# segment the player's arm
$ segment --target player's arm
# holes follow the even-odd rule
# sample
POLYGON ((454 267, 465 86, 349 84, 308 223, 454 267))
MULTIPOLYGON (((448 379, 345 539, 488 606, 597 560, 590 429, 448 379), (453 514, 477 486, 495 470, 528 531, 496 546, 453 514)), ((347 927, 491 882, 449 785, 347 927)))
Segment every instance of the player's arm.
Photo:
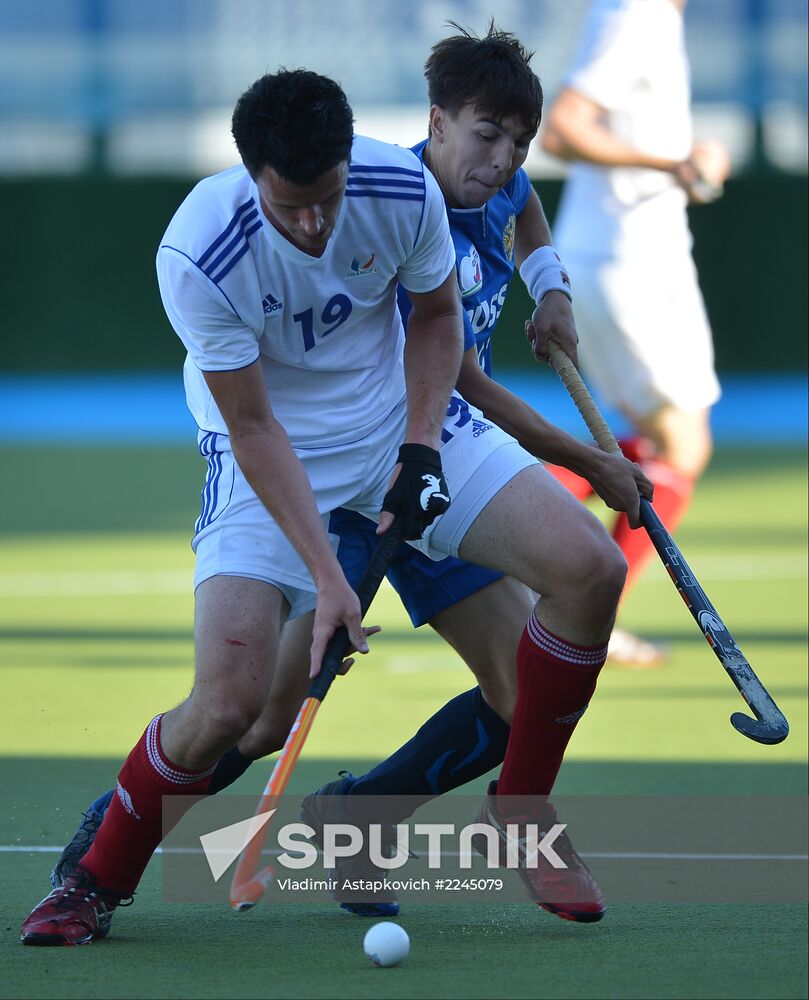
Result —
POLYGON ((408 292, 412 308, 408 320, 404 357, 408 404, 408 417, 405 441, 438 448, 449 397, 457 379, 463 353, 463 323, 457 279, 453 269, 439 287, 428 293, 408 292))
POLYGON ((368 649, 362 629, 358 598, 346 581, 324 528, 306 472, 294 451, 284 428, 275 418, 268 400, 260 363, 256 361, 246 367, 230 371, 205 371, 204 377, 227 426, 235 459, 253 490, 303 558, 317 587, 318 596, 312 647, 312 672, 317 673, 326 643, 340 623, 345 624, 355 648, 362 652, 368 649))
POLYGON ((602 500, 612 509, 626 511, 631 527, 639 526, 639 494, 651 499, 654 487, 638 466, 619 454, 610 454, 584 444, 571 435, 550 423, 521 399, 487 376, 480 368, 474 348, 470 348, 464 355, 457 387, 466 400, 481 409, 486 417, 509 433, 529 452, 542 460, 568 468, 589 481, 602 500))
POLYGON ((610 130, 607 109, 590 98, 570 87, 561 89, 546 117, 542 145, 546 151, 559 158, 569 161, 582 161, 609 167, 635 167, 673 172, 678 161, 650 155, 625 142, 610 130))
MULTIPOLYGON (((573 316, 568 279, 566 292, 558 288, 551 288, 542 295, 530 319, 526 321, 525 332, 537 360, 547 360, 547 345, 549 340, 553 339, 573 361, 578 364, 577 347, 578 337, 573 316)), ((546 248, 545 255, 553 254, 551 233, 543 208, 533 188, 523 209, 517 218, 515 230, 515 263, 521 270, 525 262, 541 248, 546 248)), ((567 278, 564 268, 559 260, 558 275, 553 276, 555 281, 564 283, 567 278)))
POLYGON ((406 538, 419 538, 425 529, 449 505, 449 495, 443 475, 439 453, 440 437, 450 395, 456 381, 463 351, 463 322, 456 276, 454 267, 440 286, 429 292, 416 293, 408 290, 412 308, 409 315, 404 353, 404 361, 407 397, 407 421, 404 439, 384 503, 377 533, 382 535, 390 526, 395 512, 400 517, 406 538))
POLYGON ((713 199, 704 186, 707 180, 712 188, 721 187, 728 174, 729 162, 723 149, 718 143, 696 143, 688 159, 678 160, 652 155, 622 140, 610 129, 607 109, 591 98, 571 87, 566 87, 561 90, 547 114, 542 144, 546 151, 566 161, 582 161, 606 167, 627 167, 651 169, 671 174, 693 201, 701 202, 713 199))
POLYGON ((293 450, 285 430, 274 417, 257 355, 259 332, 243 324, 230 303, 204 273, 190 263, 190 257, 166 244, 159 249, 156 263, 161 298, 169 320, 189 352, 189 358, 201 372, 227 426, 235 459, 256 494, 302 557, 318 589, 311 668, 317 672, 326 643, 339 623, 344 623, 356 648, 364 652, 367 648, 360 627, 359 603, 346 581, 334 555, 316 507, 314 496, 304 469, 293 450))

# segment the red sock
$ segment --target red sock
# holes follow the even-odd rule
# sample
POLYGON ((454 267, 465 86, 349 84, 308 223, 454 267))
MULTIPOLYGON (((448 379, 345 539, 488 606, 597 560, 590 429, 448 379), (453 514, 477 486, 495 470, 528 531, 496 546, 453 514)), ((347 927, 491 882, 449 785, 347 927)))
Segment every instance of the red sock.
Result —
MULTIPOLYGON (((640 461, 642 469, 655 486, 654 509, 669 531, 673 531, 688 508, 693 489, 693 481, 680 473, 666 463, 653 459, 640 461)), ((611 535, 623 553, 628 565, 627 579, 624 594, 644 569, 654 551, 653 545, 644 529, 630 530, 626 515, 622 514, 617 518, 611 535)))
POLYGON ((595 690, 597 678, 606 658, 607 646, 583 647, 563 640, 546 630, 532 613, 517 650, 517 700, 504 762, 497 788, 498 795, 548 795, 553 787, 568 743, 595 690))
POLYGON ((567 468, 546 463, 545 467, 549 472, 579 500, 584 500, 593 494, 593 490, 589 482, 584 478, 579 476, 567 468))
POLYGON ((91 848, 81 860, 81 867, 89 871, 100 886, 125 896, 134 892, 151 857, 162 838, 162 795, 200 795, 206 793, 215 765, 203 772, 195 773, 173 764, 165 757, 160 746, 160 715, 153 720, 129 755, 119 774, 117 788, 91 848))

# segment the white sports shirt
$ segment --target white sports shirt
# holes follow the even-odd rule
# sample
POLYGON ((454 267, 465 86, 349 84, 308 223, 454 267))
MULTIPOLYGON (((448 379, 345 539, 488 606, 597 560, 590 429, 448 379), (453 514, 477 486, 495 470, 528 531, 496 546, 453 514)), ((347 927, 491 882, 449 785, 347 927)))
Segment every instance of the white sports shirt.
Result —
POLYGON ((404 334, 396 303, 396 282, 419 294, 436 289, 455 268, 455 254, 440 188, 412 151, 363 137, 354 138, 346 197, 323 255, 316 259, 296 248, 276 230, 262 212, 257 188, 244 167, 238 166, 202 180, 180 206, 161 241, 157 257, 158 282, 166 314, 188 351, 184 372, 188 405, 200 429, 227 435, 227 428, 201 372, 240 369, 260 359, 271 408, 296 447, 319 448, 359 440, 380 424, 405 395, 402 353, 404 334))
MULTIPOLYGON (((651 155, 683 161, 691 152, 690 80, 681 13, 670 0, 597 0, 587 16, 580 48, 563 83, 605 108, 610 130, 621 140, 651 155)), ((612 168, 579 162, 571 167, 554 224, 555 243, 567 255, 580 254, 599 258, 627 255, 648 258, 650 246, 664 258, 690 250, 691 238, 686 219, 686 195, 668 172, 635 168, 612 168)))

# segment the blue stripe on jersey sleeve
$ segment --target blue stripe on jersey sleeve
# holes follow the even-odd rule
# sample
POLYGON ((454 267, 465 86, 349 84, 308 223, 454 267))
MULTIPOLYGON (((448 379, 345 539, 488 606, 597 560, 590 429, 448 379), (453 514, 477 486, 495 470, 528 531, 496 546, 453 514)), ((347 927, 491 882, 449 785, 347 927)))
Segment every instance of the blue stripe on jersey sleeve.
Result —
POLYGON ((239 223, 240 218, 245 211, 253 205, 252 198, 239 207, 227 227, 214 241, 195 262, 199 268, 203 268, 206 260, 229 236, 239 223))
POLYGON ((402 200, 424 201, 424 196, 423 192, 410 194, 397 192, 388 192, 376 190, 360 190, 346 189, 346 197, 359 197, 382 198, 402 200))
POLYGON ((262 224, 259 220, 255 225, 245 231, 243 244, 218 273, 209 275, 214 283, 218 284, 226 276, 249 249, 249 245, 247 238, 261 228, 262 224))
POLYGON ((354 185, 375 186, 380 188, 395 187, 407 188, 424 191, 425 187, 424 181, 375 178, 362 176, 360 177, 348 177, 348 186, 354 185))
POLYGON ((414 243, 414 250, 420 237, 422 225, 423 224, 426 210, 426 188, 427 184, 424 172, 425 168, 423 159, 419 159, 422 181, 424 185, 424 190, 422 200, 422 209, 416 233, 416 239, 414 243))
POLYGON ((349 169, 349 174, 357 172, 404 174, 423 179, 421 171, 407 168, 391 166, 376 166, 357 164, 351 163, 349 169))
MULTIPOLYGON (((245 226, 253 223, 258 217, 258 213, 256 209, 243 216, 239 223, 239 228, 236 234, 233 238, 216 258, 206 266, 202 268, 208 276, 213 278, 214 273, 241 241, 245 240, 246 236, 245 226)), ((251 232, 262 224, 258 222, 251 226, 251 232)))

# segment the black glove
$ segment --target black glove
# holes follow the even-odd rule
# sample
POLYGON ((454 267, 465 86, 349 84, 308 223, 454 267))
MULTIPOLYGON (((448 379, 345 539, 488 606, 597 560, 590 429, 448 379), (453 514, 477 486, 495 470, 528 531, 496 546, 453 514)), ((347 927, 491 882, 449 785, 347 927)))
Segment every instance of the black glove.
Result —
POLYGON ((397 462, 402 465, 395 482, 384 498, 382 510, 393 514, 398 517, 402 525, 404 539, 420 539, 424 531, 436 518, 448 509, 451 500, 443 473, 439 451, 424 445, 411 443, 400 445, 397 462))

